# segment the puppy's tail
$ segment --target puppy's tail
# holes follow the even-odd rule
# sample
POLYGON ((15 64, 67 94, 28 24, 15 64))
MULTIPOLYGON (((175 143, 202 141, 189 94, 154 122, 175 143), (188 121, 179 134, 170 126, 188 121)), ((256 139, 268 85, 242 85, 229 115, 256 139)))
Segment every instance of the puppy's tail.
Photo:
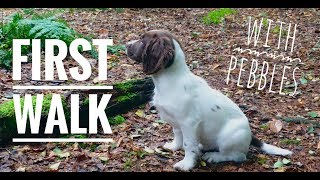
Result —
POLYGON ((264 152, 268 154, 277 155, 288 156, 292 155, 293 152, 288 150, 277 147, 263 142, 254 136, 252 134, 252 138, 251 143, 250 145, 254 146, 260 149, 264 152))

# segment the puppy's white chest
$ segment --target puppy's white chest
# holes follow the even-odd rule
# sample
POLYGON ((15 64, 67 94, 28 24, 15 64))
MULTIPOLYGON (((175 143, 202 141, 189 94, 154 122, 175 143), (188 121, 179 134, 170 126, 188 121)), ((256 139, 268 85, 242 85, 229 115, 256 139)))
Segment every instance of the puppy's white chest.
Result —
POLYGON ((170 97, 165 97, 167 96, 161 97, 159 95, 155 94, 153 101, 153 105, 155 106, 158 111, 160 115, 161 119, 169 123, 175 123, 176 117, 175 117, 177 113, 176 113, 178 110, 174 103, 172 101, 170 97))

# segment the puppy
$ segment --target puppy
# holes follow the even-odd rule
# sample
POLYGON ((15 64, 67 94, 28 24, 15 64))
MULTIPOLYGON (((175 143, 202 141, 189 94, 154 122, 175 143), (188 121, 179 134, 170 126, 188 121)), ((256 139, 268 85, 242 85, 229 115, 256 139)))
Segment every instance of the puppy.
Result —
POLYGON ((126 44, 126 52, 129 58, 134 60, 142 64, 144 74, 151 75, 155 85, 153 101, 153 105, 157 108, 161 118, 169 123, 173 128, 174 137, 173 141, 165 144, 164 148, 174 151, 184 148, 185 154, 184 159, 174 165, 175 169, 186 171, 190 170, 196 166, 200 158, 210 163, 216 163, 226 161, 230 161, 241 162, 246 160, 246 155, 249 150, 249 146, 252 145, 260 149, 267 154, 282 155, 292 155, 291 151, 279 148, 262 142, 252 135, 248 120, 245 115, 241 110, 234 102, 217 90, 210 88, 204 79, 193 74, 189 69, 185 61, 185 54, 179 41, 173 35, 166 31, 158 30, 154 30, 146 33, 138 40, 132 41, 126 44), (212 152, 213 148, 219 152, 212 152))

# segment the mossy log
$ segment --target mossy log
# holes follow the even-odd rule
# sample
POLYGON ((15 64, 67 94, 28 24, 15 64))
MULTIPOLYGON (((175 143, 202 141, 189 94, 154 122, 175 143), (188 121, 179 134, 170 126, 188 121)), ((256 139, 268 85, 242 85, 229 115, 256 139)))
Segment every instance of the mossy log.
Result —
MULTIPOLYGON (((154 85, 151 78, 149 77, 142 79, 130 80, 114 84, 112 90, 78 90, 70 91, 63 95, 61 95, 63 105, 67 123, 69 123, 70 119, 70 100, 71 94, 80 94, 80 127, 88 127, 89 107, 89 94, 98 94, 99 101, 103 93, 104 94, 113 94, 109 102, 105 111, 108 117, 111 117, 128 112, 128 111, 133 109, 148 102, 151 98, 153 93, 154 85)), ((23 136, 17 134, 16 125, 15 113, 13 100, 10 100, 0 105, 0 144, 4 144, 11 141, 11 137, 41 137, 45 136, 44 131, 51 102, 51 95, 44 96, 42 111, 39 134, 35 135, 30 135, 30 130, 28 126, 29 122, 27 124, 27 133, 23 136)), ((33 96, 33 106, 35 107, 36 96, 33 96)), ((59 134, 56 128, 54 131, 55 132, 54 136, 59 135, 59 134)), ((24 95, 21 98, 21 104, 23 104, 24 95)))

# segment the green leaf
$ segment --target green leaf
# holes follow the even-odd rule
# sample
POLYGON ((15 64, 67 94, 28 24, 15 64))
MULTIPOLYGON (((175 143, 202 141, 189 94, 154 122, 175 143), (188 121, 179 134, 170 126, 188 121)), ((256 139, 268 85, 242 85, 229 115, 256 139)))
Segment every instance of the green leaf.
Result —
POLYGON ((290 163, 291 163, 291 161, 285 158, 282 160, 282 162, 285 166, 286 165, 290 163))
POLYGON ((311 126, 308 127, 307 133, 313 133, 314 132, 314 128, 312 124, 311 126))
POLYGON ((278 160, 273 166, 273 168, 279 168, 283 166, 284 164, 279 158, 278 160))
POLYGON ((57 147, 52 151, 56 154, 61 154, 63 152, 57 147))
POLYGON ((302 84, 307 84, 308 80, 307 82, 307 79, 306 79, 304 77, 300 78, 301 85, 302 84))
POLYGON ((259 157, 258 162, 258 163, 262 165, 266 163, 267 160, 266 157, 259 157))
POLYGON ((63 153, 57 146, 53 151, 55 154, 56 155, 60 158, 65 158, 70 156, 70 153, 68 152, 63 153))
POLYGON ((99 157, 99 158, 102 162, 107 163, 109 160, 109 158, 105 157, 99 157))
POLYGON ((135 114, 140 117, 141 117, 141 118, 145 116, 144 111, 142 110, 137 110, 135 114))
POLYGON ((160 120, 155 120, 156 123, 162 124, 166 124, 167 123, 163 120, 159 119, 160 120))
POLYGON ((205 167, 206 166, 206 162, 205 161, 201 161, 200 164, 201 166, 205 167))
POLYGON ((318 114, 317 113, 312 111, 313 112, 309 112, 308 115, 313 118, 319 117, 318 116, 318 114))

